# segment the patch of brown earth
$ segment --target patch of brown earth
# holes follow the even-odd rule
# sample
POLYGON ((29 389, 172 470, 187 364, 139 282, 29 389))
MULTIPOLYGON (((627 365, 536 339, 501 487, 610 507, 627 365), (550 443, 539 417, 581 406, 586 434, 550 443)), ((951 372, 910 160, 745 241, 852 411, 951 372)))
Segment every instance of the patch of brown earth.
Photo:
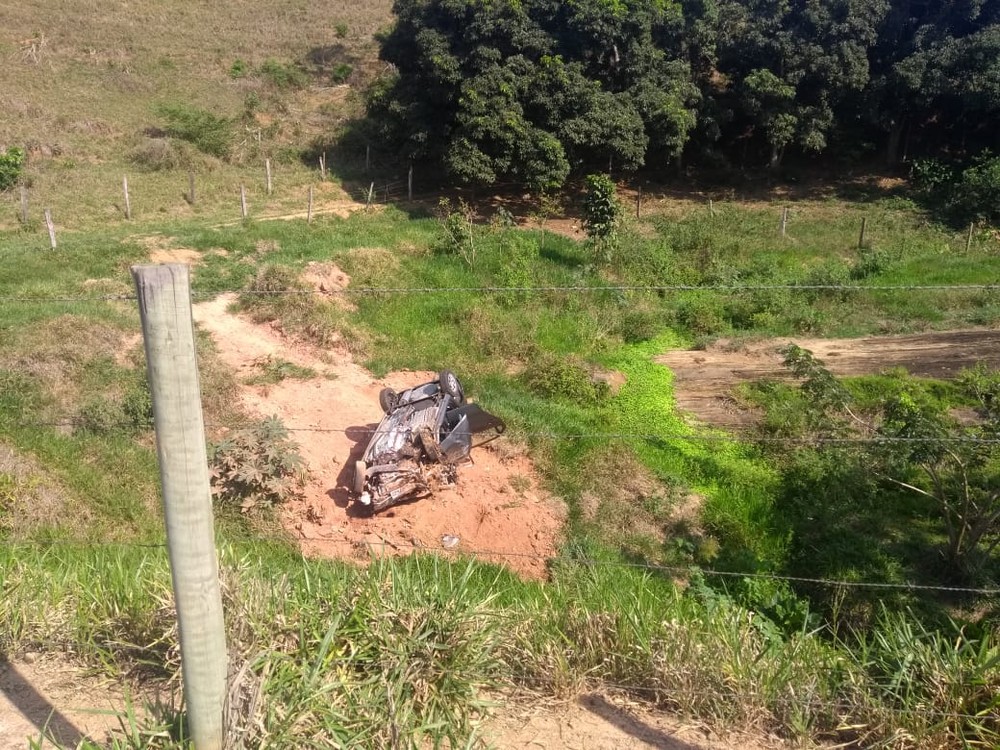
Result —
POLYGON ((310 286, 317 292, 327 297, 337 306, 346 310, 353 310, 356 306, 341 293, 350 285, 351 278, 335 264, 326 262, 313 262, 307 263, 300 276, 301 280, 310 286))
MULTIPOLYGON (((125 693, 120 686, 88 675, 80 668, 52 658, 42 658, 29 654, 26 659, 16 662, 0 661, 0 750, 25 750, 31 741, 38 742, 43 737, 54 739, 60 747, 81 747, 85 738, 103 745, 114 730, 120 729, 117 713, 123 711, 126 705, 125 693)), ((47 741, 38 743, 43 747, 50 747, 47 741)))
POLYGON ((677 717, 657 711, 619 696, 589 694, 564 704, 525 704, 505 702, 495 715, 486 722, 482 732, 483 738, 493 746, 505 750, 534 750, 543 748, 553 750, 630 750, 634 749, 677 750, 776 750, 785 746, 780 741, 742 735, 722 738, 696 723, 685 723, 677 717))
POLYGON ((674 388, 678 408, 707 423, 730 428, 745 426, 755 421, 755 414, 737 404, 732 394, 737 384, 765 379, 790 380, 788 371, 783 367, 780 349, 791 342, 809 350, 837 376, 855 376, 872 374, 899 367, 918 377, 952 378, 981 361, 992 367, 1000 367, 1000 330, 969 329, 898 336, 882 336, 853 339, 799 339, 775 340, 736 344, 728 341, 719 341, 702 351, 671 351, 658 356, 654 361, 667 367, 675 374, 674 388))
POLYGON ((236 297, 225 295, 194 307, 196 322, 211 334, 222 360, 242 382, 256 373, 258 360, 275 356, 315 370, 319 376, 308 380, 285 380, 275 385, 242 386, 239 397, 247 412, 263 416, 276 415, 292 429, 311 474, 303 499, 283 507, 285 524, 299 536, 306 554, 363 560, 374 554, 405 555, 422 548, 439 550, 454 536, 459 540, 448 553, 473 554, 506 565, 526 576, 543 577, 547 558, 554 554, 565 514, 562 504, 539 491, 534 467, 526 457, 512 451, 479 448, 472 453, 473 462, 459 467, 457 483, 431 496, 370 517, 354 505, 350 488, 354 463, 364 451, 370 433, 382 419, 377 393, 386 386, 399 390, 427 381, 433 372, 398 372, 379 379, 352 361, 350 354, 340 350, 321 354, 309 346, 289 341, 270 325, 257 325, 226 310, 236 297))
POLYGON ((180 263, 194 265, 201 263, 202 253, 194 249, 175 246, 173 238, 157 234, 132 239, 148 250, 150 262, 158 264, 173 263, 180 263))

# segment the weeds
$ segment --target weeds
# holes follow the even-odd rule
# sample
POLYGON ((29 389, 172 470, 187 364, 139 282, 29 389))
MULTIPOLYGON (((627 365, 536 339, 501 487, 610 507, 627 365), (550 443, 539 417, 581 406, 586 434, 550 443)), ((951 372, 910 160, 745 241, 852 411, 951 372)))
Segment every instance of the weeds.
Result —
POLYGON ((291 440, 285 427, 275 416, 236 431, 219 442, 210 446, 210 463, 213 492, 219 502, 237 505, 242 511, 247 512, 257 507, 281 504, 300 494, 305 472, 305 466, 296 444, 291 440))

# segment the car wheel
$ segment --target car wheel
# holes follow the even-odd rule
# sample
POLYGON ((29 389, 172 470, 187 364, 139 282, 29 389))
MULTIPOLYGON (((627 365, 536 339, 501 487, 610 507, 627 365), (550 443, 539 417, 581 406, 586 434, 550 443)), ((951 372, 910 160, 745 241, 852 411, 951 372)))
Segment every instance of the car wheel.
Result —
POLYGON ((379 404, 385 414, 391 413, 397 404, 399 396, 392 388, 383 388, 379 394, 379 404))
POLYGON ((359 460, 355 462, 354 473, 354 482, 353 487, 355 494, 360 495, 363 493, 365 485, 367 466, 364 460, 359 460))
POLYGON ((439 386, 441 391, 449 395, 459 405, 464 404, 464 391, 456 375, 451 370, 442 370, 439 375, 439 386))

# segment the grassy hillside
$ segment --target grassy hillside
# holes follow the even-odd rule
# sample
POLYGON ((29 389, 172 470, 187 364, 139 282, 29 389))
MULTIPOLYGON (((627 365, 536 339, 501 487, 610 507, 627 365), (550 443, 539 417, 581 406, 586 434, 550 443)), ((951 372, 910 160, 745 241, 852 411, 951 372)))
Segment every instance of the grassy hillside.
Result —
MULTIPOLYGON (((234 218, 239 184, 247 184, 259 210, 263 202, 263 158, 275 160, 275 206, 305 207, 305 183, 319 179, 314 161, 306 168, 302 155, 313 150, 316 140, 330 138, 344 119, 358 110, 356 90, 366 84, 379 69, 373 33, 390 23, 388 0, 360 4, 347 2, 253 5, 243 2, 202 3, 162 3, 142 0, 122 5, 93 2, 7 3, 0 11, 0 53, 6 63, 0 68, 0 146, 25 146, 29 155, 27 176, 36 222, 43 207, 51 207, 59 225, 70 228, 92 226, 121 217, 121 175, 130 174, 136 215, 185 217, 228 208, 234 218), (205 111, 231 120, 232 153, 224 159, 205 154, 185 143, 164 137, 163 106, 205 111), (188 169, 196 172, 198 205, 191 207, 184 202, 188 169)), ((14 226, 17 195, 5 196, 0 226, 14 226)))
MULTIPOLYGON (((822 190, 793 201, 787 237, 778 235, 778 203, 716 201, 711 213, 700 196, 648 196, 645 218, 624 228, 622 245, 608 258, 562 234, 508 226, 484 203, 476 226, 442 222, 423 204, 305 220, 256 221, 263 213, 302 212, 323 142, 358 105, 356 90, 378 72, 373 33, 389 21, 389 4, 135 3, 8 4, 1 9, 0 145, 26 144, 32 221, 18 227, 16 190, 0 197, 0 654, 69 650, 110 673, 156 678, 175 673, 177 657, 142 350, 134 301, 100 297, 132 294, 127 268, 163 246, 191 252, 197 295, 240 292, 240 306, 308 341, 341 339, 372 372, 453 367, 479 401, 509 421, 511 444, 535 457, 548 488, 570 506, 565 542, 546 583, 525 583, 499 567, 420 556, 361 570, 341 563, 303 560, 272 516, 217 509, 232 653, 247 665, 247 694, 264 696, 248 738, 250 745, 303 746, 320 732, 381 748, 399 731, 403 745, 449 736, 457 745, 474 735, 485 689, 568 697, 586 685, 616 689, 715 726, 763 730, 800 740, 911 747, 991 746, 998 739, 996 598, 925 596, 912 591, 796 586, 767 574, 802 574, 793 564, 798 523, 778 501, 779 465, 766 451, 686 420, 674 407, 672 374, 650 360, 665 348, 696 346, 720 338, 848 336, 998 324, 996 290, 877 291, 871 285, 992 284, 1000 271, 1000 238, 981 230, 967 251, 965 237, 931 222, 906 199, 880 191, 855 202, 822 190), (499 291, 359 295, 350 311, 311 294, 270 297, 256 292, 287 285, 310 261, 337 263, 358 287, 500 287, 499 291), (167 131, 193 119, 199 135, 228 133, 223 157, 167 131), (38 216, 51 206, 61 235, 58 251, 50 252, 38 216), (236 222, 239 184, 251 191, 251 221, 236 222), (119 190, 128 173, 135 219, 124 221, 119 190), (275 163, 275 194, 263 196, 263 158, 275 163), (185 202, 188 171, 196 174, 198 201, 185 202), (598 289, 614 284, 671 287, 657 291, 598 289), (581 287, 573 292, 523 292, 530 286, 581 287), (860 219, 868 218, 868 243, 858 249, 860 219), (861 286, 857 289, 798 289, 794 286, 861 286)), ((949 582, 920 562, 937 553, 941 535, 923 506, 892 502, 894 529, 921 542, 883 551, 877 566, 824 544, 825 575, 888 584, 949 582)), ((204 407, 210 425, 237 426, 246 418, 232 406, 237 382, 203 336, 199 341, 204 407)), ((316 184, 317 204, 344 201, 341 183, 316 184)), ((128 747, 178 746, 167 730, 128 747)), ((878 545, 878 539, 858 532, 850 545, 878 545)))

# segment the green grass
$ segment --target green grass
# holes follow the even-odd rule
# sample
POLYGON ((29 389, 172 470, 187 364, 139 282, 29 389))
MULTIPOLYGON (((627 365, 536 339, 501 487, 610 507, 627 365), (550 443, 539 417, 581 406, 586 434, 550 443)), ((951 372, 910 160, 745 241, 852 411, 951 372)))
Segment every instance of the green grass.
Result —
MULTIPOLYGON (((424 556, 389 562, 374 560, 366 570, 334 562, 304 560, 286 547, 258 544, 222 545, 221 556, 231 660, 247 667, 241 694, 263 696, 253 713, 248 702, 232 727, 248 744, 313 747, 318 738, 363 747, 384 747, 394 733, 403 747, 442 740, 461 745, 477 735, 479 721, 489 705, 487 689, 513 685, 560 696, 572 695, 586 685, 616 684, 637 697, 717 726, 751 727, 799 739, 854 740, 865 746, 906 732, 904 747, 948 747, 959 741, 995 741, 998 726, 988 714, 996 699, 986 686, 997 682, 996 643, 990 635, 958 634, 942 637, 888 616, 861 642, 832 643, 807 630, 786 637, 700 584, 683 594, 668 580, 637 570, 566 562, 555 568, 551 584, 524 583, 502 568, 424 556), (928 704, 948 713, 982 713, 982 719, 941 718, 924 712, 928 704)), ((150 678, 171 676, 178 668, 165 551, 112 547, 5 548, 1 553, 0 644, 7 654, 73 644, 78 655, 112 673, 128 671, 150 678)))
MULTIPOLYGON (((730 569, 803 572, 808 531, 782 498, 783 478, 765 454, 731 442, 696 439, 707 434, 674 411, 671 373, 650 360, 660 351, 717 335, 836 334, 964 324, 983 314, 983 295, 768 293, 764 294, 597 292, 526 294, 454 293, 352 296, 354 312, 315 297, 242 297, 241 305, 262 319, 277 318, 306 337, 341 336, 376 375, 400 368, 457 370, 473 397, 508 421, 512 438, 528 444, 549 489, 567 500, 571 510, 564 556, 599 564, 558 563, 551 584, 527 584, 489 566, 456 567, 424 558, 377 566, 370 578, 342 565, 304 562, 285 548, 247 545, 256 532, 241 518, 220 517, 233 637, 266 695, 265 738, 297 744, 315 732, 358 737, 371 747, 386 742, 385 686, 392 690, 406 737, 470 736, 483 686, 516 684, 565 696, 589 680, 634 684, 646 698, 717 725, 764 726, 798 737, 836 737, 841 721, 826 704, 846 705, 865 738, 884 737, 903 726, 924 746, 945 746, 961 733, 996 730, 930 721, 913 709, 927 699, 950 711, 957 700, 985 706, 983 696, 933 687, 967 669, 984 669, 989 657, 968 647, 960 663, 944 664, 939 631, 920 632, 928 663, 950 672, 928 678, 926 692, 900 695, 873 684, 890 644, 864 640, 903 626, 902 614, 881 615, 875 602, 864 617, 839 620, 872 628, 865 636, 812 632, 808 599, 835 607, 823 591, 747 582, 705 585, 695 576, 686 595, 665 578, 615 565, 621 563, 712 564, 730 569), (679 523, 672 514, 692 493, 703 498, 696 518, 679 523), (588 385, 591 375, 612 372, 625 376, 616 393, 588 385), (439 641, 468 656, 442 672, 439 641), (585 437, 597 433, 665 435, 657 439, 585 437), (569 369, 541 379, 534 375, 555 360, 569 369), (583 435, 556 441, 541 433, 583 435), (353 608, 330 605, 335 595, 353 608)), ((32 529, 26 538, 35 541, 162 540, 154 457, 147 428, 129 420, 139 375, 121 342, 139 328, 132 302, 11 302, 0 309, 0 441, 33 460, 86 513, 32 529), (66 420, 83 423, 69 429, 30 424, 66 420)), ((213 227, 170 221, 142 225, 174 245, 204 252, 193 279, 200 296, 270 283, 289 285, 309 262, 335 262, 361 287, 482 286, 509 278, 511 234, 480 232, 475 266, 438 249, 438 223, 389 210, 349 217, 213 227)), ((80 652, 111 670, 129 670, 147 662, 160 672, 173 670, 165 560, 126 548, 53 547, 18 548, 1 559, 6 648, 15 651, 35 642, 83 643, 80 652)), ((843 206, 846 218, 796 216, 797 231, 813 233, 811 244, 775 240, 768 211, 722 207, 719 216, 658 223, 651 236, 630 235, 611 267, 592 267, 586 246, 549 234, 527 268, 534 285, 799 283, 818 278, 848 279, 857 260, 849 230, 859 208, 843 206)), ((36 297, 131 293, 128 268, 149 252, 129 227, 67 235, 58 252, 40 252, 31 233, 5 234, 0 295, 36 297)), ((927 283, 918 268, 934 264, 952 283, 992 280, 997 259, 984 251, 940 253, 951 237, 913 214, 885 212, 893 244, 865 283, 927 283)), ((884 548, 849 534, 829 553, 849 566, 822 572, 916 580, 927 571, 897 566, 916 534, 934 536, 932 525, 896 508, 884 548)), ((210 422, 240 422, 227 406, 234 384, 202 339, 202 381, 210 422)), ((263 366, 265 378, 308 376, 275 362, 263 366)), ((862 401, 878 382, 851 384, 862 401)), ((938 384, 931 395, 951 400, 948 384, 938 384)))

